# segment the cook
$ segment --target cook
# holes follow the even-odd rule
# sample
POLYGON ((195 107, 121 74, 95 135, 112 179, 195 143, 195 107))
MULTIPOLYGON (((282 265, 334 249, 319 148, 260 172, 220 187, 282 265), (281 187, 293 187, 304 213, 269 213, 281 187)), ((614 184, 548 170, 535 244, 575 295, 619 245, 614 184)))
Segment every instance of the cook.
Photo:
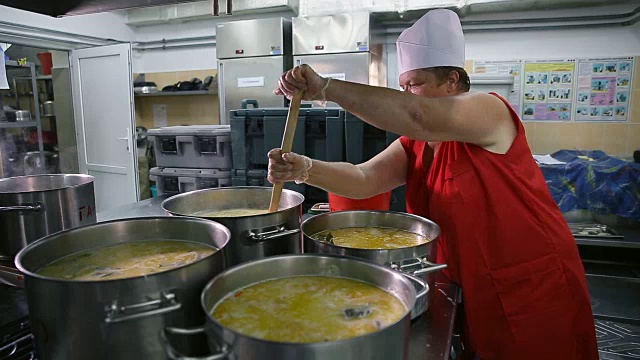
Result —
POLYGON ((449 265, 447 275, 462 288, 464 303, 464 331, 465 359, 572 359, 581 360, 598 359, 594 325, 586 279, 575 241, 560 211, 551 196, 543 176, 531 154, 520 119, 504 98, 495 94, 471 93, 469 78, 464 69, 464 39, 459 19, 453 11, 438 9, 429 12, 398 37, 397 44, 400 91, 323 78, 307 65, 299 66, 281 76, 276 93, 290 97, 298 91, 305 90, 305 100, 332 101, 374 126, 403 136, 374 158, 360 165, 323 162, 292 153, 282 154, 278 148, 269 152, 269 181, 273 183, 289 181, 303 182, 348 198, 368 198, 406 184, 407 211, 432 219, 441 226, 442 234, 438 241, 438 260, 449 265))

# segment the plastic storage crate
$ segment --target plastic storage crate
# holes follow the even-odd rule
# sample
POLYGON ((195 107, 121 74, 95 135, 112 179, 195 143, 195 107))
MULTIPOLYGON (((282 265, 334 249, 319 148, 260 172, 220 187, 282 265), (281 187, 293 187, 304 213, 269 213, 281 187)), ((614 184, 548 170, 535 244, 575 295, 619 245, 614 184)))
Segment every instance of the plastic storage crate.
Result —
POLYGON ((372 126, 362 120, 356 116, 347 112, 344 112, 345 139, 346 161, 355 164, 359 164, 367 161, 382 151, 387 147, 387 132, 372 126))
MULTIPOLYGON (((234 170, 232 177, 232 186, 266 186, 270 187, 273 185, 267 181, 267 170, 234 170)), ((284 188, 295 191, 305 196, 307 186, 304 184, 297 184, 294 182, 287 182, 284 187, 284 188)))
POLYGON ((150 180, 155 181, 156 183, 158 195, 167 194, 177 194, 197 190, 211 188, 228 187, 232 185, 232 170, 202 169, 168 168, 154 167, 150 171, 150 180))
POLYGON ((187 168, 224 169, 232 169, 231 129, 229 125, 195 125, 191 126, 175 126, 149 130, 147 135, 153 137, 156 161, 157 167, 187 168))
MULTIPOLYGON (((231 111, 231 138, 234 145, 233 160, 235 170, 243 170, 266 169, 268 164, 267 154, 271 149, 280 147, 282 136, 284 132, 288 108, 264 108, 262 109, 244 109, 231 111)), ((301 108, 299 116, 292 151, 323 161, 344 161, 344 124, 341 109, 301 108)))
MULTIPOLYGON (((368 161, 383 150, 399 137, 399 135, 379 129, 363 121, 356 116, 344 111, 345 123, 345 139, 346 161, 355 164, 359 164, 368 161)), ((389 210, 406 212, 405 191, 405 185, 392 191, 391 205, 389 210)))

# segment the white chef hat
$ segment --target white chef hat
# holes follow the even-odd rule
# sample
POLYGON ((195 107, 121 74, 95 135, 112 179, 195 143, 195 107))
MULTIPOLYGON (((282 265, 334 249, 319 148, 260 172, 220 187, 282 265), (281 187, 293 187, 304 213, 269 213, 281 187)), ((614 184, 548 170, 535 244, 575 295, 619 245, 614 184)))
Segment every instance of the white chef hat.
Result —
POLYGON ((396 42, 397 47, 399 74, 416 69, 447 66, 464 68, 465 46, 464 38, 459 18, 455 12, 445 9, 436 9, 428 12, 418 20, 409 28, 403 31, 396 42))

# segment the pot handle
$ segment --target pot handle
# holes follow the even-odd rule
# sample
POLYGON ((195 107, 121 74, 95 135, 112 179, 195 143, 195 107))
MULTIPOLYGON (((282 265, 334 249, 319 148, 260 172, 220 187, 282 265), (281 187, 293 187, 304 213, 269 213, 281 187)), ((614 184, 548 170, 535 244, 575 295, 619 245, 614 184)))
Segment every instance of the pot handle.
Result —
POLYGON ((24 288, 24 276, 19 270, 9 267, 0 265, 0 284, 4 284, 20 288, 24 288))
POLYGON ((176 350, 173 347, 168 338, 167 334, 188 336, 206 333, 204 327, 186 329, 173 327, 165 327, 160 334, 165 353, 169 359, 174 360, 219 360, 227 358, 230 353, 229 348, 225 343, 219 353, 215 354, 207 355, 200 357, 192 357, 181 354, 176 350))
POLYGON ((254 242, 263 242, 294 234, 299 233, 301 229, 295 229, 287 230, 285 226, 276 226, 271 228, 271 230, 267 229, 256 229, 250 230, 248 235, 248 239, 254 242))
POLYGON ((414 275, 418 275, 432 272, 436 272, 445 269, 447 266, 447 264, 435 264, 423 259, 415 259, 410 262, 396 263, 391 263, 389 266, 394 269, 400 271, 404 273, 408 273, 414 275), (414 268, 418 267, 418 269, 414 268))
POLYGON ((427 283, 423 280, 411 274, 407 273, 401 272, 402 275, 406 277, 411 281, 418 284, 420 286, 420 290, 416 292, 416 299, 418 299, 424 297, 428 293, 429 289, 429 287, 427 283))
POLYGON ((40 212, 44 211, 44 205, 41 203, 36 203, 34 204, 28 204, 16 205, 12 206, 0 207, 0 213, 7 212, 18 212, 25 211, 40 212))
POLYGON ((151 300, 141 303, 130 305, 122 306, 118 304, 118 300, 114 300, 111 304, 105 307, 105 322, 109 324, 111 323, 115 323, 151 316, 165 314, 180 309, 182 305, 177 300, 175 294, 162 292, 159 299, 151 300))

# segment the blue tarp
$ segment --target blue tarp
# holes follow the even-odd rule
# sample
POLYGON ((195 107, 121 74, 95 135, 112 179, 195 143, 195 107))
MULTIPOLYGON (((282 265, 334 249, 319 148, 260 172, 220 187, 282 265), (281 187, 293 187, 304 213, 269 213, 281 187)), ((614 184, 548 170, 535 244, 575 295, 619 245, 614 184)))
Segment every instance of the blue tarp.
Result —
POLYGON ((563 212, 581 209, 588 210, 596 214, 612 214, 640 222, 640 164, 614 158, 601 151, 588 151, 562 150, 552 154, 553 158, 567 163, 563 165, 547 165, 541 164, 540 166, 553 197, 563 212))

